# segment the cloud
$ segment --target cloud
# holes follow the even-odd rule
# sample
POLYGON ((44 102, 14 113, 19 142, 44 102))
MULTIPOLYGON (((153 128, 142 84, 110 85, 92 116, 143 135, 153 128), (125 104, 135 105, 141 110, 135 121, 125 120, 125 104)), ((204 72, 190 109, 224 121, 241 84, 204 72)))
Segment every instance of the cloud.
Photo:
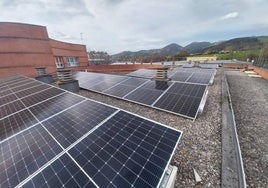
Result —
POLYGON ((232 19, 233 18, 237 18, 239 14, 238 12, 232 12, 230 13, 229 13, 221 17, 221 20, 232 19))
POLYGON ((59 0, 55 1, 47 0, 0 0, 0 21, 7 22, 20 22, 46 26, 50 37, 54 39, 69 42, 86 44, 88 50, 96 50, 107 51, 111 54, 129 50, 134 51, 153 48, 160 48, 171 43, 177 43, 183 46, 195 41, 205 41, 214 42, 219 40, 242 36, 247 34, 252 35, 268 35, 268 0, 258 0, 254 1, 250 0, 222 0, 215 3, 215 0, 208 0, 204 1, 196 0, 145 0, 79 0, 73 1, 59 0), (80 33, 84 33, 82 42, 80 33), (232 22, 222 21, 232 19, 232 22))

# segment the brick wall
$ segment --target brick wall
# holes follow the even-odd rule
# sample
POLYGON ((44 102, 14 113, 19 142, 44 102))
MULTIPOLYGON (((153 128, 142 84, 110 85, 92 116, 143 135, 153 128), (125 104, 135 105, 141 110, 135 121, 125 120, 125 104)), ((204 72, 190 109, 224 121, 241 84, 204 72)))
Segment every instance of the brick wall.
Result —
MULTIPOLYGON (((85 45, 72 44, 54 40, 48 38, 46 27, 42 26, 32 25, 28 24, 14 23, 0 22, 0 77, 16 74, 21 74, 26 76, 35 77, 36 73, 35 67, 42 66, 46 66, 47 73, 51 73, 56 71, 54 56, 71 56, 78 57, 79 64, 81 67, 85 67, 88 65, 88 61, 86 49, 85 45)), ((72 69, 76 69, 80 67, 76 67, 72 69)))
MULTIPOLYGON (((69 56, 79 57, 78 58, 79 66, 86 67, 84 66, 88 66, 88 59, 87 55, 86 46, 84 45, 68 43, 50 39, 50 41, 49 42, 52 49, 52 52, 54 56, 62 56, 65 58, 69 56)), ((65 67, 68 68, 66 62, 66 58, 65 61, 65 67)))

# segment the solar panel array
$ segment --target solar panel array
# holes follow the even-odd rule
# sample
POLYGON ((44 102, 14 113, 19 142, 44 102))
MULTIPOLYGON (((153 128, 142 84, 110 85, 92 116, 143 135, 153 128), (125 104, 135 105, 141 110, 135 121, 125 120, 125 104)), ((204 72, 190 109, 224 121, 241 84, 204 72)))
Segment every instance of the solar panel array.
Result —
MULTIPOLYGON (((33 79, 20 76, 14 76, 0 79, 0 115, 0 187, 120 187, 158 187, 181 137, 181 132, 158 123, 107 105, 87 99, 55 87, 47 85, 33 79)), ((130 82, 134 85, 140 82, 130 82)))
MULTIPOLYGON (((168 70, 168 77, 173 81, 185 82, 190 83, 213 84, 214 75, 216 74, 216 69, 214 68, 198 68, 190 66, 191 67, 177 67, 170 70, 168 70)), ((132 72, 126 75, 131 76, 142 78, 146 78, 149 79, 153 78, 156 74, 156 70, 142 69, 141 69, 132 72)))
MULTIPOLYGON (((181 82, 177 81, 166 82, 159 82, 153 81, 149 79, 125 76, 112 75, 95 73, 85 72, 77 72, 75 75, 75 79, 79 80, 80 87, 84 89, 100 93, 133 102, 179 115, 192 119, 196 118, 198 114, 199 107, 204 96, 207 90, 207 85, 202 83, 203 80, 199 79, 199 83, 192 84, 194 83, 181 82), (163 101, 167 104, 172 103, 173 105, 164 106, 163 101), (195 95, 197 91, 197 87, 199 94, 195 95), (186 110, 186 105, 189 105, 186 110), (176 87, 180 85, 183 87, 176 87), (183 90, 187 89, 187 91, 183 90)), ((181 81, 187 80, 189 76, 192 76, 192 73, 186 72, 181 72, 184 74, 174 75, 179 72, 173 71, 174 77, 181 81)))

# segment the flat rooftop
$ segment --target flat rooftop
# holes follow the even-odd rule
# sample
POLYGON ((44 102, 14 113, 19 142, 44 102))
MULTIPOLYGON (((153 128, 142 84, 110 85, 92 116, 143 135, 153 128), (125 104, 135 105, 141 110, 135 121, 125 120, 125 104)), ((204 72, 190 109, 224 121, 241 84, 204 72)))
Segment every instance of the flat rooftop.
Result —
POLYGON ((249 77, 240 70, 234 69, 230 70, 222 68, 218 68, 215 76, 213 85, 208 86, 208 95, 204 110, 194 121, 192 120, 155 109, 119 99, 90 91, 81 89, 77 93, 88 98, 118 107, 153 120, 167 125, 183 131, 183 136, 173 157, 171 164, 176 165, 178 168, 176 183, 176 187, 191 187, 196 185, 200 185, 206 187, 221 187, 222 151, 222 142, 221 138, 222 130, 222 74, 226 74, 227 80, 230 86, 230 90, 238 129, 238 134, 241 144, 241 148, 246 176, 246 182, 249 187, 266 187, 268 180, 267 169, 267 158, 268 154, 266 146, 268 142, 267 120, 266 116, 268 111, 268 81, 262 78, 253 78, 249 77), (202 181, 198 183, 195 180, 193 169, 195 169, 200 176, 202 181))

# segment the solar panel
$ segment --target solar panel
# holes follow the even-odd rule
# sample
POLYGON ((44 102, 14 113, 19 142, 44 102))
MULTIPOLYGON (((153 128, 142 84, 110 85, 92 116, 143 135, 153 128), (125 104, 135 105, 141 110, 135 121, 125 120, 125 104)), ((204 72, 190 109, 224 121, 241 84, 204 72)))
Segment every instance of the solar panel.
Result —
POLYGON ((211 80, 211 79, 213 76, 212 74, 202 73, 193 73, 193 75, 186 81, 189 82, 194 83, 209 84, 211 80))
POLYGON ((100 187, 157 187, 165 169, 171 159, 171 155, 180 137, 181 133, 163 126, 125 112, 120 111, 103 124, 91 134, 85 138, 69 151, 71 155, 85 171, 96 183, 100 187))
POLYGON ((129 78, 121 82, 120 83, 113 86, 108 89, 104 90, 103 93, 116 97, 122 98, 137 88, 141 86, 148 81, 147 79, 133 78, 129 78))
POLYGON ((101 92, 108 89, 117 84, 117 82, 107 81, 102 81, 95 85, 91 85, 88 87, 86 88, 88 89, 99 92, 101 92))
POLYGON ((148 82, 127 95, 123 98, 132 101, 134 101, 142 104, 149 105, 153 104, 162 94, 167 88, 170 84, 170 83, 163 84, 162 82, 157 83, 160 85, 157 85, 155 81, 148 81, 148 82))
POLYGON ((145 69, 141 69, 137 70, 127 74, 129 76, 144 78, 153 78, 155 76, 156 72, 155 70, 145 69))
POLYGON ((185 82, 192 74, 193 73, 183 72, 177 72, 175 73, 170 77, 172 81, 178 81, 185 82))
POLYGON ((13 87, 10 89, 14 92, 26 89, 27 88, 34 87, 35 86, 42 85, 42 83, 35 81, 31 81, 33 82, 30 82, 26 84, 20 85, 15 86, 17 87, 13 87))
POLYGON ((19 112, 9 116, 0 120, 0 128, 1 126, 0 133, 0 141, 1 141, 19 132, 24 129, 29 127, 37 123, 37 121, 34 117, 28 110, 24 110, 24 111, 19 112))
POLYGON ((113 108, 108 106, 107 106, 91 101, 85 101, 80 104, 57 115, 43 122, 43 124, 51 133, 60 144, 65 148, 69 146, 100 123, 111 115, 117 110, 113 108))
POLYGON ((16 95, 12 94, 7 95, 2 97, 0 97, 0 106, 7 104, 11 102, 12 102, 17 99, 16 95))
POLYGON ((23 90, 17 91, 16 94, 17 97, 20 98, 27 97, 25 96, 31 95, 37 92, 39 92, 46 89, 50 88, 51 87, 45 84, 39 84, 41 85, 36 85, 30 88, 26 88, 23 90))
POLYGON ((17 135, 0 144, 0 160, 0 177, 1 187, 14 187, 27 178, 31 174, 37 170, 54 157, 62 151, 62 150, 47 132, 41 125, 38 125, 17 135))
POLYGON ((34 80, 30 79, 23 79, 25 80, 21 80, 14 82, 13 82, 9 84, 8 85, 9 88, 22 87, 20 86, 25 85, 35 82, 34 80))
POLYGON ((0 88, 1 92, 0 93, 0 98, 4 96, 8 95, 12 92, 9 88, 8 90, 8 86, 7 88, 2 88, 4 89, 0 88))
POLYGON ((159 99, 153 106, 157 108, 163 109, 180 115, 194 119, 196 118, 199 108, 201 101, 206 90, 206 85, 191 84, 175 82, 167 91, 164 95, 162 95, 159 99))
POLYGON ((164 92, 161 90, 153 90, 142 88, 138 88, 123 98, 125 99, 139 103, 147 105, 150 105, 154 103, 154 101, 164 92))
POLYGON ((25 108, 25 106, 19 101, 16 101, 12 102, 2 106, 0 106, 0 119, 2 119, 4 117, 14 113, 20 110, 25 108))
POLYGON ((30 95, 26 97, 21 99, 22 102, 28 107, 35 104, 50 98, 54 96, 58 95, 64 92, 65 91, 55 88, 52 87, 50 88, 37 93, 35 93, 32 95, 30 95))
POLYGON ((143 84, 148 81, 148 79, 136 78, 130 78, 126 80, 121 83, 122 84, 132 86, 139 86, 143 84))
POLYGON ((39 121, 41 121, 58 113, 80 102, 84 100, 84 99, 78 96, 68 93, 63 93, 63 94, 45 101, 36 105, 35 105, 28 109, 30 109, 30 110, 35 116, 39 121))
MULTIPOLYGON (((161 181, 181 136, 181 132, 110 106, 86 99, 45 84, 48 87, 38 91, 35 89, 42 86, 27 85, 30 86, 13 94, 4 96, 0 99, 6 103, 0 106, 0 147, 0 187, 38 187, 42 186, 61 187, 101 187, 105 185, 125 187, 131 185, 137 187, 150 186, 157 187, 161 181)), ((145 84, 139 81, 131 81, 132 86, 148 89, 153 88, 153 84, 145 84)), ((12 78, 8 78, 8 82, 12 82, 12 78)))
POLYGON ((137 87, 123 84, 119 84, 115 86, 110 88, 107 90, 103 92, 103 93, 117 97, 121 98, 123 97, 135 89, 137 87))
POLYGON ((50 165, 27 182, 23 187, 71 187, 96 187, 90 180, 81 170, 70 157, 66 154, 65 154, 59 158, 50 165))

